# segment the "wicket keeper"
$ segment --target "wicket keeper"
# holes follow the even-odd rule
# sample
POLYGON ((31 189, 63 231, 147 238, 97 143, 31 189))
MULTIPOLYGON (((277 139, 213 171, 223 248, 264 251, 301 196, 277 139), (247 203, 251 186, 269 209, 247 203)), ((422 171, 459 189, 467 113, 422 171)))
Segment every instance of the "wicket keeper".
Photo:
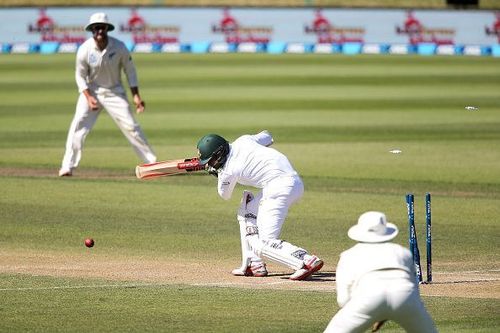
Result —
POLYGON ((397 226, 388 222, 385 213, 370 211, 360 215, 357 224, 349 229, 348 236, 359 243, 341 253, 336 272, 337 294, 337 302, 341 308, 329 323, 324 333, 363 333, 372 325, 372 332, 378 331, 385 321, 392 320, 396 322, 408 333, 437 333, 434 323, 421 300, 412 256, 409 250, 396 243, 391 242, 398 234, 397 226))

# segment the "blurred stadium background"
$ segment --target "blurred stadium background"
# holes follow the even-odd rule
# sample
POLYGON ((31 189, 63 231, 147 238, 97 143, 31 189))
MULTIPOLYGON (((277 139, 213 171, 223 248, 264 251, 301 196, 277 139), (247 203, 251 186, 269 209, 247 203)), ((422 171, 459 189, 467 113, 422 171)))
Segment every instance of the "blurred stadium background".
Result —
POLYGON ((408 1, 386 0, 381 1, 365 0, 280 0, 274 1, 252 0, 209 0, 135 1, 120 0, 98 1, 66 1, 60 0, 38 1, 4 0, 0 9, 0 53, 74 53, 80 44, 88 37, 83 28, 90 14, 98 10, 105 10, 117 28, 112 34, 126 43, 130 51, 138 53, 231 53, 235 52, 280 54, 285 53, 403 54, 438 55, 500 56, 500 1, 486 0, 436 0, 408 1))
POLYGON ((4 0, 0 2, 0 6, 172 6, 239 6, 262 7, 335 7, 398 8, 432 8, 436 9, 453 8, 465 8, 496 9, 500 8, 500 1, 496 0, 105 0, 107 1, 95 0, 78 1, 68 0, 4 0))

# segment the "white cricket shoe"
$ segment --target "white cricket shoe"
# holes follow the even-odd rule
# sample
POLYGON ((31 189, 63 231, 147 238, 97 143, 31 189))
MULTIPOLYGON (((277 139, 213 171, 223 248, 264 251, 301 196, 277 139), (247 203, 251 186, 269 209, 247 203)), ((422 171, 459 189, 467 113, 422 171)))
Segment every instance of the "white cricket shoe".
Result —
POLYGON ((65 177, 72 176, 72 169, 65 169, 61 168, 58 173, 59 177, 65 177))
POLYGON ((322 268, 324 263, 322 260, 315 256, 310 256, 309 258, 305 259, 304 260, 304 266, 296 271, 290 276, 290 280, 304 280, 309 277, 314 273, 318 271, 322 268))
POLYGON ((264 277, 268 275, 268 272, 265 263, 261 262, 256 262, 245 268, 243 267, 242 267, 234 269, 231 273, 236 276, 247 276, 260 277, 264 277))

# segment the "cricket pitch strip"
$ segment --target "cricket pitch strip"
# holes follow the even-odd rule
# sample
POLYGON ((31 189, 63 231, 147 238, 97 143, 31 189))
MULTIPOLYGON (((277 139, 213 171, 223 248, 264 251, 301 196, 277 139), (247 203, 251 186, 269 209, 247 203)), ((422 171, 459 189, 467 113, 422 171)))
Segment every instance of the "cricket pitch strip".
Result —
MULTIPOLYGON (((287 278, 291 272, 273 264, 269 264, 270 276, 262 278, 232 276, 230 272, 234 265, 238 265, 238 260, 234 259, 234 263, 214 261, 177 261, 165 258, 129 257, 112 257, 105 255, 96 255, 87 251, 81 254, 64 255, 54 252, 41 252, 1 249, 0 254, 0 274, 18 274, 67 278, 79 278, 98 279, 103 283, 74 286, 48 287, 40 287, 40 289, 65 289, 119 287, 157 287, 173 285, 184 285, 210 287, 219 287, 288 290, 305 291, 335 292, 335 266, 326 262, 322 270, 306 281, 292 281, 287 278)), ((435 278, 432 284, 419 286, 422 296, 439 296, 500 299, 500 269, 493 268, 488 270, 443 272, 435 270, 435 278)), ((20 287, 15 290, 37 289, 20 287)), ((0 287, 0 291, 13 289, 0 287)))

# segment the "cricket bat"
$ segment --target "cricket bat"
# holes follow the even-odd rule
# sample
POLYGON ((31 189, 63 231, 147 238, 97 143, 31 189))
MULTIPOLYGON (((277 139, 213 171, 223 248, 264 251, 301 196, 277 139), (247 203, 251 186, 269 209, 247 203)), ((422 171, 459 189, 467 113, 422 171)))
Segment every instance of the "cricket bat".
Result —
POLYGON ((187 173, 191 172, 204 170, 204 165, 199 164, 199 159, 195 157, 191 158, 165 161, 163 161, 152 163, 147 164, 137 165, 135 170, 137 178, 141 179, 154 178, 164 176, 168 176, 187 173))

